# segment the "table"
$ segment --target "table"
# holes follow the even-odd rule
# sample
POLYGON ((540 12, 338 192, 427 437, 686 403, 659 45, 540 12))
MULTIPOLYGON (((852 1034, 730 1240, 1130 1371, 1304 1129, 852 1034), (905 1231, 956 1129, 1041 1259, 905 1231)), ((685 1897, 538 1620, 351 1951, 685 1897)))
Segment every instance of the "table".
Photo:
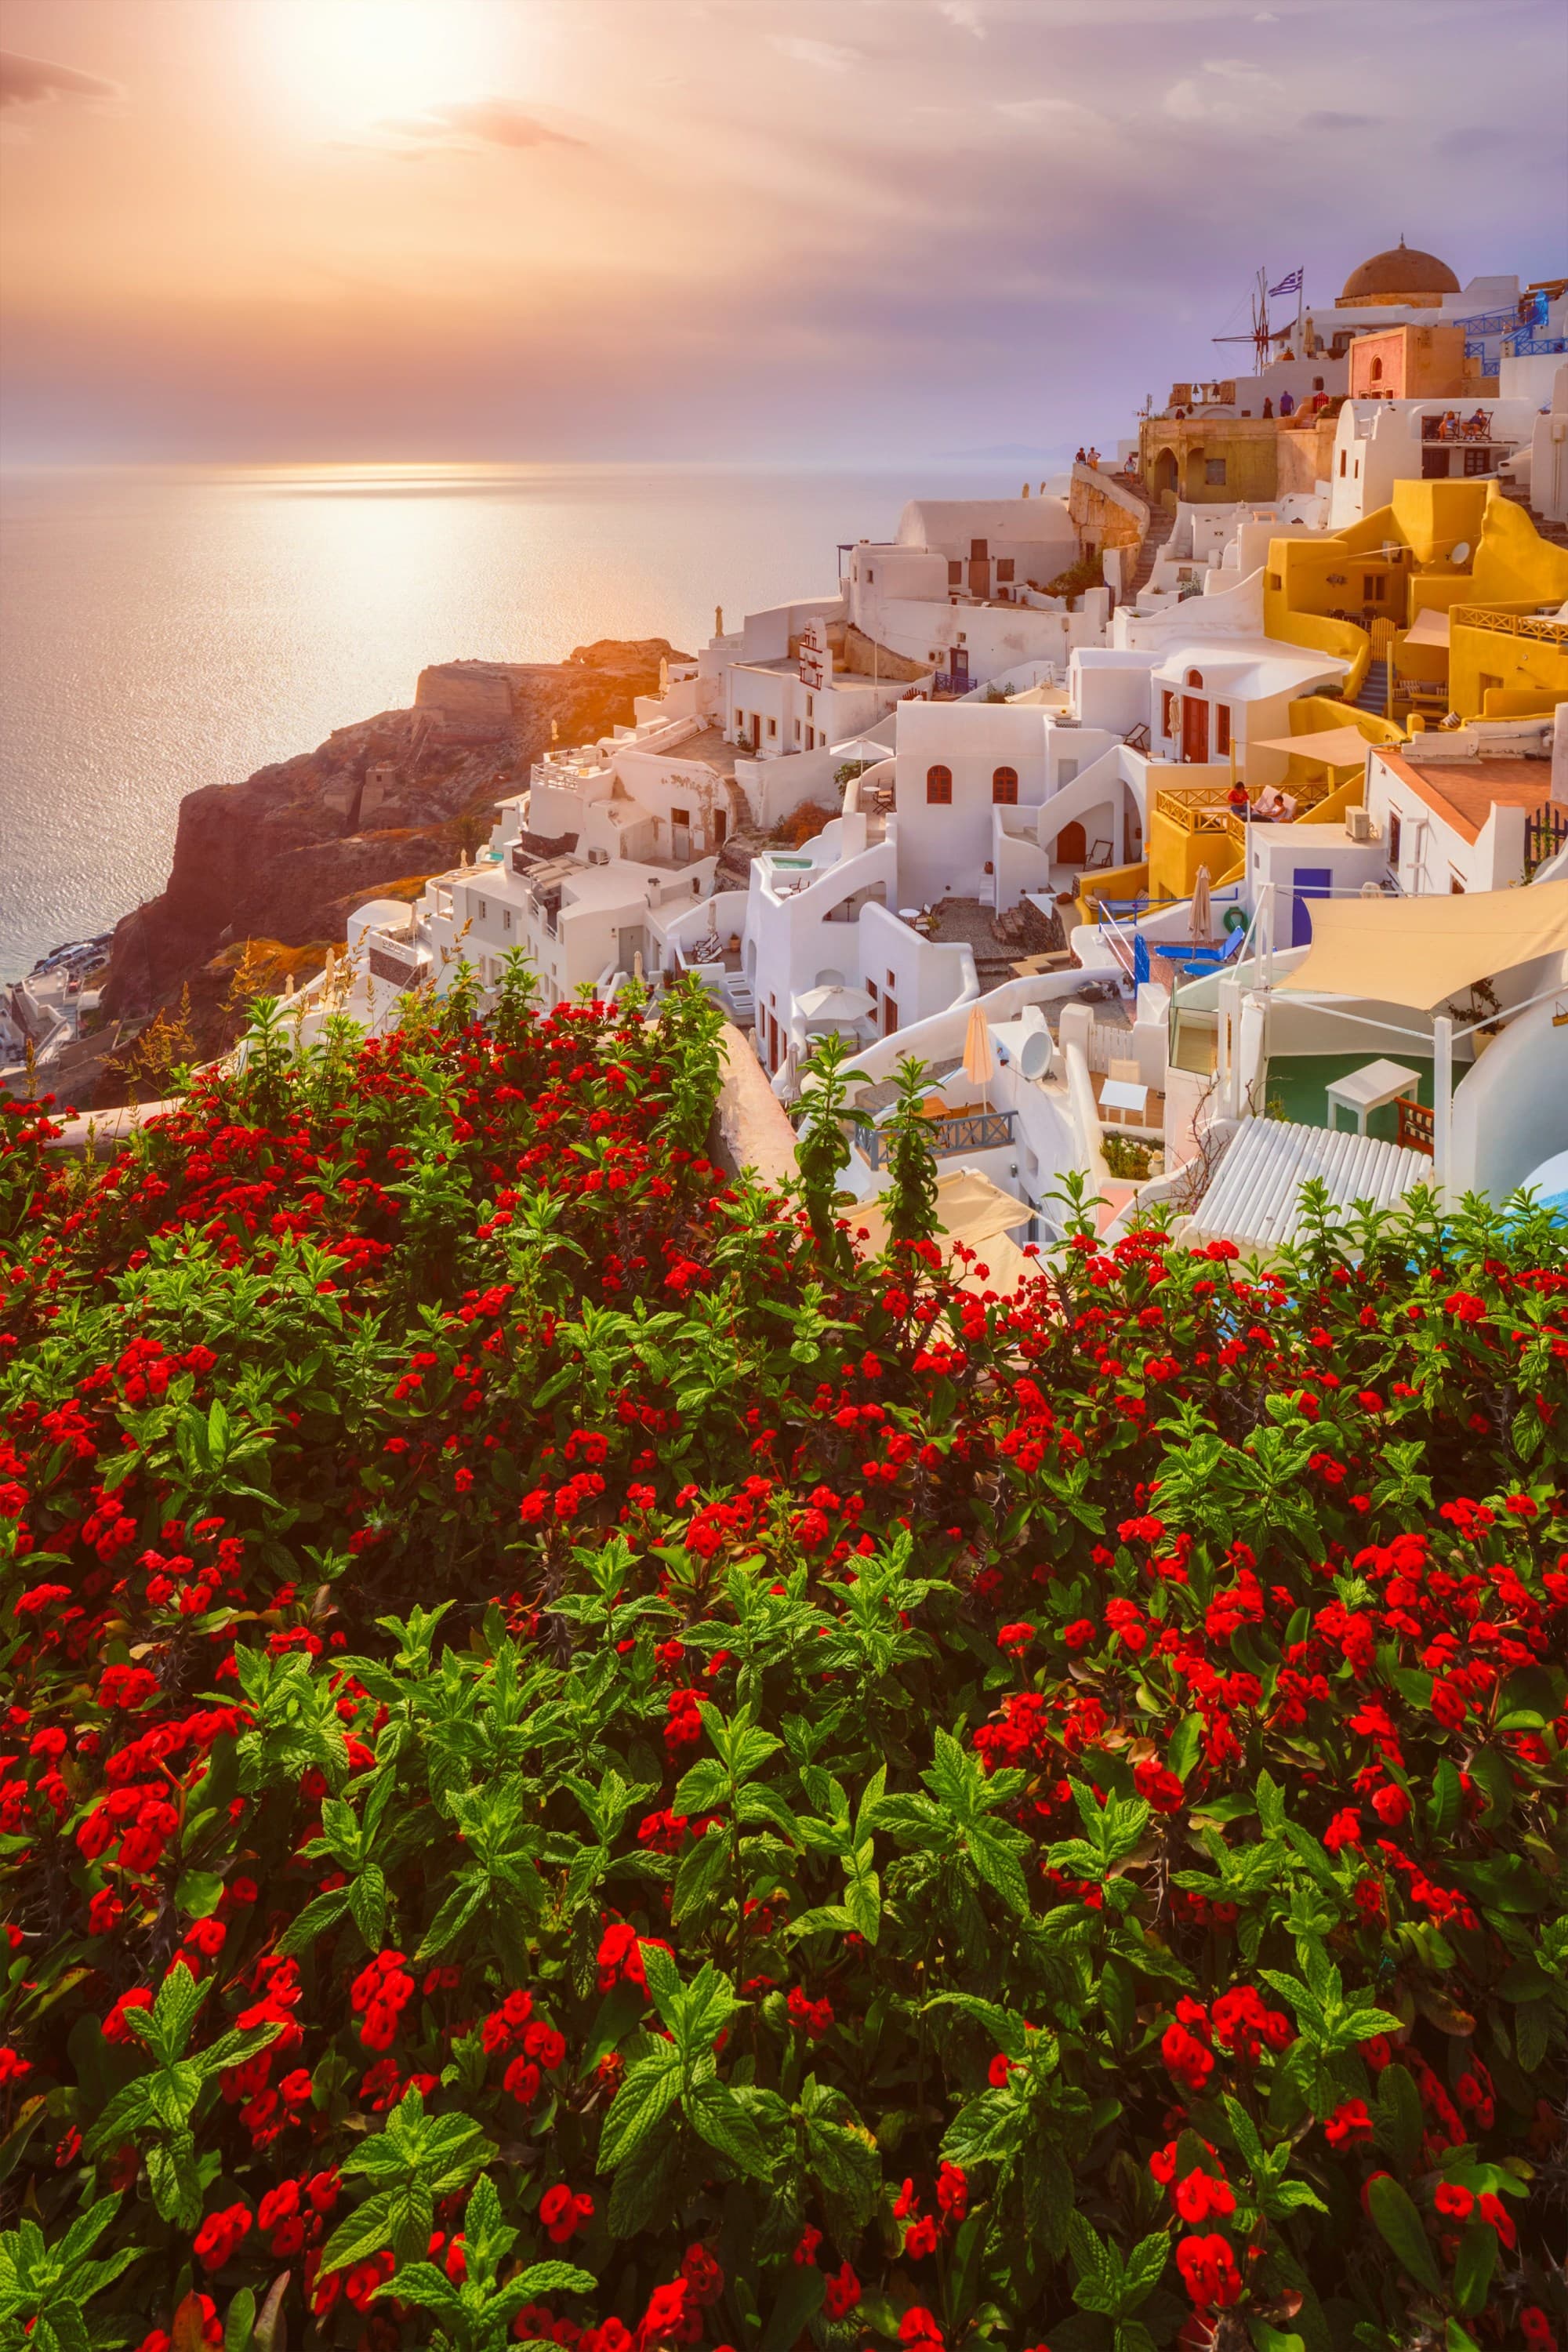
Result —
POLYGON ((1367 1114, 1404 1095, 1415 1095, 1420 1083, 1418 1071, 1381 1058, 1351 1072, 1326 1086, 1330 1130, 1337 1129, 1336 1109, 1342 1107, 1356 1113, 1356 1133, 1365 1135, 1367 1114))
POLYGON ((1109 1108, 1140 1118, 1145 1111, 1149 1088, 1147 1085, 1120 1078, 1107 1078, 1102 1086, 1100 1097, 1100 1108, 1102 1113, 1109 1108))

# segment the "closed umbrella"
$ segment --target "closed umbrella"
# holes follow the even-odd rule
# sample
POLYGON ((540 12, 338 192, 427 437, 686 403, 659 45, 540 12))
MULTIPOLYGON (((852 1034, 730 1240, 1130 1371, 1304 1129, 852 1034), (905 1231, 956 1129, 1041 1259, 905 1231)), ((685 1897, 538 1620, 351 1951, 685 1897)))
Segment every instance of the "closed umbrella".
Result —
POLYGON ((972 1008, 966 1031, 963 1065, 965 1076, 983 1088, 983 1096, 988 1109, 988 1094, 984 1093, 996 1066, 988 1024, 982 1005, 977 1002, 972 1008))
POLYGON ((1201 865, 1197 870, 1193 895, 1191 912, 1191 939, 1194 945, 1213 944, 1213 921, 1210 894, 1210 875, 1206 865, 1201 865))

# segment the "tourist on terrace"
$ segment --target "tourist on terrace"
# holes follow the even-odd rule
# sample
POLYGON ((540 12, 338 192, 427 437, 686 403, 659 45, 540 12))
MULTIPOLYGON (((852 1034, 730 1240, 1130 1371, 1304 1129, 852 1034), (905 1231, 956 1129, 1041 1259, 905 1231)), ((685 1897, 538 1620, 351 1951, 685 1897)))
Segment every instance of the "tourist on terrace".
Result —
POLYGON ((1238 776, 1231 784, 1226 794, 1226 805, 1231 814, 1244 818, 1247 815, 1250 805, 1249 797, 1245 784, 1238 776))
POLYGON ((1287 388, 1280 395, 1279 414, 1281 418, 1289 417, 1294 414, 1296 404, 1292 394, 1287 388))

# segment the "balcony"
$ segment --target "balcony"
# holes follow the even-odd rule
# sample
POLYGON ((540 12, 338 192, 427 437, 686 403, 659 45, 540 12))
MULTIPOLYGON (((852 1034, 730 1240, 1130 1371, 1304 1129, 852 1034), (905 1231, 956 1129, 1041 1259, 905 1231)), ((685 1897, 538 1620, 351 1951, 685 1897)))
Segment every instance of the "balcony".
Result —
MULTIPOLYGON (((946 1117, 930 1119, 930 1145, 937 1159, 1009 1147, 1014 1140, 1017 1118, 1014 1111, 968 1110, 946 1117)), ((856 1142, 874 1171, 885 1165, 889 1139, 881 1128, 858 1123, 854 1129, 856 1142)))
POLYGON ((1501 608, 1457 605, 1450 608, 1450 627, 1465 626, 1506 634, 1548 645, 1559 651, 1568 651, 1568 624, 1548 614, 1518 612, 1501 608))

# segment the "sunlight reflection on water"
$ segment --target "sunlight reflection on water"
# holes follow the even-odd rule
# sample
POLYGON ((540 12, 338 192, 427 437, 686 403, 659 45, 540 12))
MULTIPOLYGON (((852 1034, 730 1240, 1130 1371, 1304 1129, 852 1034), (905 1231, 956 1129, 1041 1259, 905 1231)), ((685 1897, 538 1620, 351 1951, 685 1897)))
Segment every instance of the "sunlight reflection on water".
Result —
POLYGON ((837 542, 890 534, 906 496, 1016 493, 1017 468, 927 467, 892 472, 817 473, 665 467, 425 465, 13 472, 0 484, 0 976, 16 973, 57 941, 103 927, 164 883, 181 795, 313 748, 333 729, 411 702, 421 666, 459 656, 554 660, 595 637, 665 635, 689 650, 709 636, 717 603, 728 614, 834 589, 837 542))

